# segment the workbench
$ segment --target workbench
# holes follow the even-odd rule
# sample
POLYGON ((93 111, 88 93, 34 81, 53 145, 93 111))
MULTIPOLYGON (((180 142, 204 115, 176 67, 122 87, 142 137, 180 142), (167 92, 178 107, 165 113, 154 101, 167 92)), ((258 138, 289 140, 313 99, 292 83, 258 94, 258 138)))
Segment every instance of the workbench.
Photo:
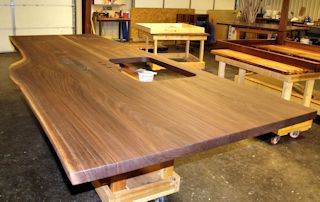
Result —
POLYGON ((187 67, 177 62, 135 49, 124 44, 105 39, 94 35, 70 35, 68 36, 18 36, 10 37, 11 41, 21 54, 23 58, 10 67, 10 77, 22 92, 53 146, 68 177, 73 185, 92 182, 102 201, 131 201, 136 200, 147 201, 179 191, 180 178, 174 171, 174 159, 184 157, 195 153, 243 139, 258 136, 288 126, 315 118, 316 111, 281 99, 223 79, 204 71, 187 67), (168 79, 146 83, 140 82, 122 73, 123 66, 140 65, 142 63, 154 63, 180 75, 180 78, 168 79))
POLYGON ((118 37, 120 40, 121 42, 123 39, 122 27, 121 23, 123 22, 127 22, 128 26, 128 42, 130 39, 130 30, 131 22, 130 18, 112 18, 100 16, 98 16, 94 19, 98 22, 99 26, 99 36, 103 35, 102 34, 102 23, 105 22, 118 22, 118 37))
MULTIPOLYGON (((244 83, 247 71, 256 73, 274 79, 279 80, 283 82, 282 92, 281 97, 286 100, 290 100, 291 98, 293 86, 294 82, 298 82, 305 81, 306 83, 304 90, 302 101, 302 105, 309 107, 311 103, 315 80, 320 79, 320 72, 316 69, 305 68, 297 63, 296 65, 286 64, 283 58, 283 62, 272 60, 272 58, 267 59, 262 56, 261 57, 242 52, 241 46, 240 44, 239 50, 223 49, 212 50, 211 53, 215 55, 215 60, 219 61, 218 76, 224 79, 226 64, 239 68, 239 72, 236 81, 239 85, 244 83)), ((301 45, 297 46, 292 42, 287 42, 283 45, 271 44, 267 44, 267 40, 262 42, 257 40, 256 43, 252 42, 251 46, 259 49, 260 50, 265 50, 268 52, 261 52, 266 54, 270 52, 274 53, 276 58, 280 54, 287 55, 305 60, 310 60, 310 63, 317 64, 320 62, 320 53, 313 50, 308 46, 301 45)), ((296 138, 301 132, 311 128, 312 122, 309 121, 287 128, 282 129, 276 132, 280 136, 289 134, 291 136, 296 138)), ((276 144, 279 140, 279 136, 274 139, 270 139, 276 144)), ((320 111, 320 106, 316 109, 320 111)))
POLYGON ((195 68, 203 69, 205 67, 205 63, 203 59, 204 55, 204 43, 208 35, 203 27, 196 26, 183 23, 136 23, 136 28, 146 34, 146 50, 148 50, 149 37, 154 43, 154 54, 157 55, 158 53, 157 51, 158 41, 162 40, 163 41, 186 41, 185 53, 162 53, 161 56, 171 59, 176 59, 180 61, 182 60, 182 64, 195 68), (190 51, 190 41, 200 41, 199 54, 199 58, 196 57, 189 53, 190 51))
MULTIPOLYGON (((257 35, 261 34, 262 35, 266 35, 267 39, 271 39, 273 35, 277 33, 279 29, 279 25, 277 24, 257 23, 235 22, 218 22, 217 24, 221 25, 225 25, 229 26, 229 30, 233 28, 234 28, 234 33, 233 38, 229 38, 232 40, 236 40, 240 39, 240 36, 242 32, 255 34, 257 36, 253 37, 254 38, 258 38, 257 35)), ((291 34, 295 31, 299 32, 308 30, 304 27, 290 26, 286 26, 286 31, 291 34)))

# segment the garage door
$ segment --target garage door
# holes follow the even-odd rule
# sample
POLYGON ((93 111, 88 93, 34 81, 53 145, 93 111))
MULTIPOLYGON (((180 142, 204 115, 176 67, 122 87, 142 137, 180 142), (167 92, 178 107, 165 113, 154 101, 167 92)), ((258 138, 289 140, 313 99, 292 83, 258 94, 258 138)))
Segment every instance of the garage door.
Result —
POLYGON ((13 48, 9 41, 8 36, 13 35, 35 35, 58 34, 70 34, 74 33, 75 27, 75 0, 54 0, 56 1, 48 0, 0 0, 0 52, 8 52, 13 51, 13 48))

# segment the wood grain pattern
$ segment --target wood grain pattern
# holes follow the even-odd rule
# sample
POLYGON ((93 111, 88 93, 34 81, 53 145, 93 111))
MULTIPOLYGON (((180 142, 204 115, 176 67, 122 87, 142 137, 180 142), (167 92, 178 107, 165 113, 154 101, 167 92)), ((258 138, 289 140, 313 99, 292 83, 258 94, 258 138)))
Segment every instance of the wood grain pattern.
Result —
POLYGON ((23 56, 22 60, 12 65, 10 69, 10 77, 20 88, 48 136, 72 184, 79 184, 117 175, 195 153, 242 139, 256 136, 314 118, 316 114, 314 110, 301 106, 244 86, 239 86, 230 81, 219 78, 209 73, 195 69, 189 69, 176 62, 115 42, 92 35, 81 35, 79 36, 19 36, 11 37, 11 41, 23 56), (124 58, 128 57, 149 57, 190 72, 196 76, 183 78, 158 81, 150 83, 142 83, 126 76, 119 71, 119 66, 111 63, 109 59, 124 58))
POLYGON ((232 50, 226 49, 220 49, 218 50, 211 50, 213 54, 222 56, 234 59, 251 64, 257 66, 286 74, 300 74, 308 72, 309 71, 295 66, 289 65, 271 60, 266 59, 248 54, 232 50))
POLYGON ((135 25, 137 29, 142 30, 148 33, 153 34, 165 34, 163 33, 170 34, 181 34, 181 33, 193 35, 191 34, 203 34, 206 32, 205 31, 204 27, 201 27, 193 25, 182 23, 136 23, 135 25))
POLYGON ((315 61, 320 62, 320 52, 318 52, 307 50, 301 48, 297 48, 284 45, 256 45, 255 47, 271 51, 285 54, 290 55, 297 57, 308 59, 315 61))
POLYGON ((176 15, 179 14, 194 14, 196 10, 192 9, 170 8, 131 8, 130 11, 131 21, 133 26, 132 27, 131 33, 133 41, 138 41, 145 40, 145 35, 140 33, 136 28, 134 25, 137 23, 175 23, 176 21, 176 15))
MULTIPOLYGON (((264 30, 275 31, 275 32, 279 31, 280 26, 277 24, 258 23, 254 23, 238 22, 229 22, 225 21, 227 22, 219 22, 216 24, 225 25, 230 25, 235 27, 244 28, 248 28, 264 30)), ((301 31, 306 30, 308 29, 304 27, 290 26, 286 26, 285 32, 286 31, 301 31)))
MULTIPOLYGON (((244 41, 240 43, 239 40, 224 41, 218 40, 217 43, 218 45, 219 43, 219 47, 241 52, 255 56, 283 63, 294 66, 298 66, 303 68, 306 69, 310 69, 311 71, 318 72, 320 71, 320 63, 312 60, 308 60, 303 58, 300 58, 293 56, 275 52, 273 52, 257 48, 255 48, 253 43, 252 45, 252 41, 255 42, 259 40, 241 40, 244 41)), ((274 44, 274 40, 264 40, 261 42, 266 45, 265 42, 267 41, 271 41, 269 45, 273 45, 274 44)), ((294 43, 291 45, 295 44, 296 46, 296 43, 294 43)), ((257 43, 256 45, 261 44, 257 43)))

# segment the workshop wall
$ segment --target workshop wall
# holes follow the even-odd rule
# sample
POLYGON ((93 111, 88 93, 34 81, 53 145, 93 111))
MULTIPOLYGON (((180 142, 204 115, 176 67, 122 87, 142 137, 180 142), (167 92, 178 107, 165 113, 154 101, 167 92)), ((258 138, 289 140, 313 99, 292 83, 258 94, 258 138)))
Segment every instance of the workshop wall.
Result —
POLYGON ((58 0, 54 1, 48 0, 2 0, 0 3, 0 52, 12 52, 14 49, 9 40, 9 35, 37 35, 60 34, 71 34, 76 33, 76 30, 81 30, 81 28, 76 27, 81 18, 81 14, 77 13, 76 5, 81 5, 81 0, 58 0), (76 19, 78 15, 78 19, 76 19))
MULTIPOLYGON (((290 12, 294 12, 294 16, 297 18, 301 7, 305 7, 306 9, 305 15, 302 17, 309 16, 314 20, 318 20, 320 17, 320 0, 290 0, 289 11, 290 12)), ((262 4, 262 5, 264 8, 269 5, 269 8, 272 10, 281 10, 282 2, 282 0, 264 0, 262 4)))

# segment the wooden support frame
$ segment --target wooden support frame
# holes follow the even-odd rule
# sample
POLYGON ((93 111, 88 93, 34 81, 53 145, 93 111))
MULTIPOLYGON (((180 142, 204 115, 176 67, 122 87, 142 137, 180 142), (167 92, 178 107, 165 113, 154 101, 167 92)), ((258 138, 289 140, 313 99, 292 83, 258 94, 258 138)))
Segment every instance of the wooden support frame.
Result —
MULTIPOLYGON (((204 69, 205 65, 204 58, 205 40, 207 40, 208 34, 204 32, 203 28, 199 29, 199 27, 195 26, 190 27, 192 25, 185 25, 184 24, 181 29, 176 27, 173 31, 171 27, 167 29, 163 29, 163 27, 156 27, 157 25, 152 25, 152 23, 138 23, 137 28, 145 33, 146 37, 146 50, 148 46, 148 40, 151 39, 154 43, 154 55, 158 55, 157 49, 158 45, 158 41, 186 41, 186 46, 184 56, 183 58, 195 58, 190 53, 190 41, 199 41, 200 43, 199 54, 198 61, 191 61, 191 63, 187 62, 183 62, 183 64, 192 67, 204 69), (183 28, 183 26, 188 26, 191 29, 187 29, 183 28), (153 29, 152 26, 156 26, 153 29), (180 30, 182 29, 186 30, 180 30)), ((151 68, 155 70, 162 69, 156 66, 154 66, 151 68)), ((174 27, 174 23, 169 26, 174 27)), ((165 22, 163 26, 167 26, 165 22)))
POLYGON ((111 202, 134 201, 148 201, 171 194, 179 191, 180 181, 180 177, 174 171, 173 161, 169 161, 163 163, 147 167, 136 171, 105 179, 92 182, 93 185, 100 198, 104 202, 111 202))
MULTIPOLYGON (((320 63, 313 61, 288 55, 286 55, 257 48, 250 46, 245 44, 245 42, 239 43, 237 43, 237 40, 233 41, 224 41, 218 40, 217 43, 221 48, 225 48, 245 53, 259 57, 287 64, 301 67, 315 71, 315 72, 320 71, 320 63)), ((266 45, 266 43, 265 39, 261 42, 266 45)), ((270 44, 274 44, 274 39, 273 41, 272 39, 270 44)), ((250 42, 249 42, 250 45, 254 44, 250 42)))
MULTIPOLYGON (((306 81, 306 86, 304 90, 302 102, 303 106, 309 107, 311 103, 312 99, 312 95, 315 79, 320 79, 320 73, 314 74, 316 78, 311 78, 304 80, 302 75, 300 80, 298 76, 296 79, 289 78, 292 76, 290 75, 284 75, 277 72, 274 72, 270 70, 264 69, 260 67, 249 64, 229 58, 218 55, 216 55, 216 60, 219 61, 219 65, 218 76, 223 78, 225 73, 225 65, 228 64, 239 68, 239 75, 235 78, 235 82, 239 84, 243 84, 245 82, 246 70, 252 71, 259 74, 283 81, 283 84, 281 97, 284 99, 289 101, 291 98, 293 86, 293 81, 306 81)), ((284 136, 291 132, 296 131, 304 131, 309 130, 312 126, 313 121, 309 120, 304 122, 287 127, 278 130, 274 132, 279 136, 284 136)))

